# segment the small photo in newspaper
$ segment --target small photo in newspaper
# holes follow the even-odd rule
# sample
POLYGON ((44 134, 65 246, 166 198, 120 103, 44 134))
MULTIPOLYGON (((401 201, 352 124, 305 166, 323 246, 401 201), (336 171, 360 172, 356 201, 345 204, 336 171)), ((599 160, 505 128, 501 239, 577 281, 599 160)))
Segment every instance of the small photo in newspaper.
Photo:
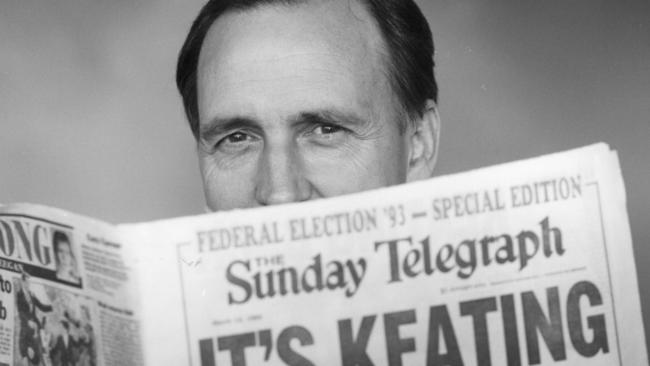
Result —
POLYGON ((53 248, 56 265, 56 279, 63 282, 77 286, 81 284, 81 278, 79 275, 78 263, 73 251, 73 247, 70 234, 62 230, 53 230, 52 237, 52 248, 53 248))
POLYGON ((35 282, 29 274, 23 273, 20 277, 14 278, 15 300, 14 361, 13 366, 92 366, 97 365, 97 350, 96 333, 93 327, 93 320, 91 302, 71 292, 55 287, 35 282))

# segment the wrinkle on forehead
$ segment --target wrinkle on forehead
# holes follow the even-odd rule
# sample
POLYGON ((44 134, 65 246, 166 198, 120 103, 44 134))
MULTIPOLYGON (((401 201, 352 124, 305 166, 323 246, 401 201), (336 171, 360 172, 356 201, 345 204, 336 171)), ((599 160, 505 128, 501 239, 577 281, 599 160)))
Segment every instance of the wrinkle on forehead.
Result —
POLYGON ((276 4, 264 4, 252 8, 231 11, 224 14, 216 20, 208 35, 218 28, 217 33, 223 37, 218 41, 226 43, 230 41, 239 44, 240 37, 247 35, 236 27, 232 27, 233 24, 240 24, 249 29, 254 29, 257 23, 263 23, 267 25, 264 30, 266 35, 272 40, 287 35, 286 31, 291 25, 299 24, 299 30, 291 35, 299 37, 314 33, 321 34, 328 33, 336 35, 339 41, 328 46, 333 46, 332 51, 338 50, 345 53, 362 49, 369 53, 383 48, 383 41, 376 23, 365 6, 356 0, 311 0, 300 3, 290 5, 276 4), (308 20, 300 23, 295 20, 308 20))
POLYGON ((333 56, 341 62, 335 68, 354 68, 355 64, 361 62, 366 72, 380 72, 384 76, 383 57, 383 43, 378 29, 370 15, 361 4, 353 0, 319 0, 297 5, 263 5, 256 8, 226 13, 216 20, 206 36, 200 56, 199 65, 199 81, 208 74, 217 75, 224 74, 214 68, 227 68, 245 63, 255 67, 256 62, 261 68, 270 61, 286 61, 290 62, 289 58, 311 57, 315 60, 314 67, 318 67, 318 57, 333 56))
MULTIPOLYGON (((254 118, 282 120, 299 109, 342 108, 355 108, 360 116, 371 121, 390 120, 397 124, 401 109, 390 83, 386 65, 385 46, 378 26, 364 5, 355 0, 314 0, 295 5, 263 5, 256 8, 226 13, 215 21, 204 40, 198 65, 197 86, 200 123, 204 123, 215 117, 233 117, 239 114, 254 118)), ((381 134, 383 126, 373 126, 367 135, 381 134)))

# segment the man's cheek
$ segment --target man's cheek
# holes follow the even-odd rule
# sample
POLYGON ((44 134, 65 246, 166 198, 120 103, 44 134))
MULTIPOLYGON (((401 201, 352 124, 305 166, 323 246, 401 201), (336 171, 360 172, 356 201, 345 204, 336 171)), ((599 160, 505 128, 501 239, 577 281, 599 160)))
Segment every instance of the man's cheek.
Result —
POLYGON ((201 168, 204 172, 211 172, 216 170, 221 171, 226 171, 237 170, 255 162, 259 154, 260 148, 255 147, 251 147, 235 151, 229 151, 227 152, 219 150, 212 151, 208 153, 202 151, 200 157, 199 157, 201 168))
POLYGON ((323 197, 332 197, 344 194, 356 192, 366 189, 374 185, 369 177, 369 167, 359 159, 352 155, 348 155, 344 157, 324 159, 316 159, 306 162, 303 179, 307 180, 318 194, 323 197))
POLYGON ((223 184, 210 184, 205 188, 206 198, 209 208, 214 211, 228 210, 238 208, 247 208, 256 206, 253 197, 252 190, 249 184, 232 184, 231 182, 225 183, 223 184))
POLYGON ((209 208, 214 211, 238 208, 246 208, 255 206, 254 192, 255 186, 255 182, 254 169, 247 165, 241 166, 237 169, 233 169, 223 170, 214 165, 210 166, 205 166, 203 173, 204 191, 209 208))
POLYGON ((372 158, 374 154, 374 147, 372 141, 360 139, 346 138, 343 142, 326 146, 315 144, 300 147, 300 154, 307 169, 325 170, 350 169, 363 169, 372 158))

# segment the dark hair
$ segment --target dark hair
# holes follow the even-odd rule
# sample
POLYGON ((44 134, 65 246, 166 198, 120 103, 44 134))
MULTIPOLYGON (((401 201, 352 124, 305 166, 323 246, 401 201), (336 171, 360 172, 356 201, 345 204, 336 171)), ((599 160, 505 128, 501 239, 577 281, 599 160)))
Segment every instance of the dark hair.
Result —
MULTIPOLYGON (((376 22, 386 45, 388 56, 387 64, 391 85, 409 119, 421 116, 426 108, 427 99, 437 102, 438 90, 433 70, 434 66, 433 56, 434 46, 429 25, 417 5, 411 0, 353 0, 365 5, 376 22)), ((266 4, 292 5, 306 2, 310 0, 209 0, 203 7, 194 21, 179 55, 176 74, 176 83, 183 100, 186 115, 194 135, 198 140, 199 124, 197 96, 197 69, 201 47, 208 30, 217 18, 228 11, 243 10, 266 4)))

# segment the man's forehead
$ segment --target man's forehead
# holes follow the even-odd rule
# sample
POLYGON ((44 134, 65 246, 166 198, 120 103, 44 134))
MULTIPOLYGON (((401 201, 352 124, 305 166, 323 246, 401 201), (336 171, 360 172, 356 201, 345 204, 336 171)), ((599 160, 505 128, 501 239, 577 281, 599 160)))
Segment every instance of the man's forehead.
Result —
POLYGON ((287 91, 280 88, 272 93, 266 93, 256 88, 271 88, 278 86, 304 85, 307 78, 316 90, 319 85, 331 85, 331 78, 340 79, 341 88, 356 89, 358 93, 368 94, 367 91, 378 87, 377 82, 387 82, 382 53, 383 43, 378 28, 365 8, 355 0, 323 0, 290 5, 265 5, 245 10, 228 12, 217 19, 209 31, 203 44, 198 67, 199 97, 218 103, 226 92, 231 99, 242 100, 234 97, 231 93, 241 93, 243 97, 252 92, 261 95, 275 94, 281 99, 287 91), (286 84, 270 82, 267 79, 286 80, 286 84), (200 95, 203 93, 217 93, 210 95, 200 95), (206 88, 206 84, 216 86, 206 88))
POLYGON ((215 22, 212 28, 219 28, 218 32, 231 39, 235 36, 240 37, 244 35, 240 30, 229 33, 229 29, 238 29, 232 24, 243 22, 253 27, 258 22, 268 24, 267 31, 269 36, 275 36, 295 25, 308 34, 314 31, 326 32, 334 34, 338 33, 342 36, 355 41, 364 40, 362 36, 366 36, 365 41, 369 40, 368 36, 378 36, 376 25, 366 6, 357 0, 306 0, 287 4, 282 1, 261 2, 257 5, 242 9, 233 9, 222 14, 215 22), (220 23, 224 27, 219 27, 220 23))
POLYGON ((267 62, 271 59, 287 58, 292 55, 309 52, 316 56, 320 53, 340 54, 349 62, 362 61, 369 67, 383 59, 383 42, 375 22, 363 5, 354 0, 312 0, 290 5, 274 4, 261 5, 248 9, 227 12, 217 19, 208 32, 202 46, 199 63, 199 73, 209 61, 211 66, 243 63, 267 62))

